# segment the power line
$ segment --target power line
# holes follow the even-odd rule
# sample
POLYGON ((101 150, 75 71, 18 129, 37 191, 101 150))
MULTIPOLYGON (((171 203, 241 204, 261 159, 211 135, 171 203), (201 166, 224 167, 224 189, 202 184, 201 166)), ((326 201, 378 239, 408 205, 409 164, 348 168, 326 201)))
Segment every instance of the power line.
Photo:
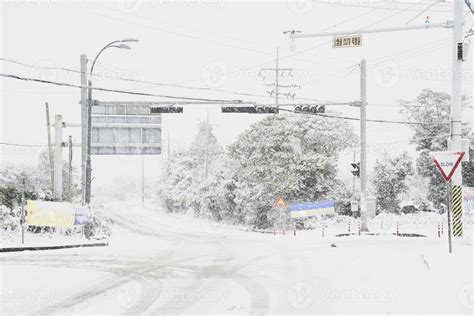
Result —
POLYGON ((18 143, 4 142, 0 142, 0 145, 12 146, 25 147, 45 147, 49 145, 32 144, 24 144, 18 143))
MULTIPOLYGON (((133 95, 144 96, 158 97, 178 100, 182 100, 203 101, 214 103, 242 103, 242 100, 227 100, 211 99, 201 98, 181 97, 175 96, 145 93, 129 91, 115 89, 111 89, 96 87, 91 87, 91 89, 99 91, 112 92, 116 93, 133 95)), ((31 81, 41 83, 54 85, 58 86, 78 88, 89 88, 86 86, 72 84, 32 78, 17 76, 18 75, 0 73, 0 76, 13 79, 25 81, 31 81)))
MULTIPOLYGON (((332 2, 326 1, 321 1, 317 0, 319 1, 316 3, 331 5, 335 5, 345 7, 367 8, 369 8, 379 10, 400 10, 400 8, 392 7, 375 6, 354 4, 348 3, 344 3, 342 0, 339 4, 337 1, 332 2)), ((428 11, 433 12, 450 13, 453 11, 449 10, 430 10, 428 11)), ((418 9, 408 9, 404 11, 418 11, 418 9)), ((401 4, 400 2, 396 2, 396 3, 401 4)), ((408 4, 409 3, 405 3, 403 4, 408 4)), ((419 5, 421 4, 416 4, 419 5)))
MULTIPOLYGON (((368 122, 383 123, 398 124, 413 125, 434 125, 436 126, 447 125, 450 123, 448 122, 432 122, 428 124, 418 122, 400 121, 381 120, 375 119, 369 119, 365 120, 368 122)), ((340 119, 354 121, 360 121, 360 119, 358 118, 343 116, 334 116, 325 114, 308 112, 302 112, 280 108, 279 110, 294 113, 306 115, 314 115, 329 118, 340 119)))
MULTIPOLYGON (((134 79, 112 76, 103 75, 99 74, 94 74, 91 76, 129 82, 142 83, 155 86, 181 88, 185 89, 198 90, 211 91, 244 96, 272 98, 267 95, 259 94, 254 94, 229 90, 214 88, 205 87, 187 86, 175 84, 171 84, 156 82, 134 79)), ((0 60, 20 65, 26 67, 41 69, 58 70, 81 74, 81 71, 76 70, 62 67, 40 66, 29 64, 6 58, 0 57, 0 60)), ((294 98, 297 100, 307 101, 324 102, 332 102, 325 100, 320 100, 308 98, 294 98)))

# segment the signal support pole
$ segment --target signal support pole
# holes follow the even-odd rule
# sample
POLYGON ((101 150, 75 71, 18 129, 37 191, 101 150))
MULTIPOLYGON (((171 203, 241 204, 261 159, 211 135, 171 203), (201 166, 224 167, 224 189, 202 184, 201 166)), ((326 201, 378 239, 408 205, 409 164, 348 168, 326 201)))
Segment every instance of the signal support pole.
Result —
MULTIPOLYGON (((451 111, 451 142, 452 146, 451 150, 457 152, 462 151, 462 77, 462 61, 458 56, 458 43, 463 43, 463 10, 464 0, 453 0, 453 16, 454 22, 452 34, 453 47, 452 48, 452 87, 451 100, 452 104, 451 111)), ((454 173, 452 178, 453 186, 462 185, 462 175, 461 168, 457 168, 454 173)), ((451 195, 450 190, 447 194, 451 195)))
POLYGON ((366 199, 367 195, 367 159, 366 136, 366 120, 367 94, 366 79, 366 60, 362 59, 360 66, 361 70, 360 79, 360 95, 361 99, 360 114, 360 178, 361 183, 360 186, 361 191, 360 195, 361 201, 361 226, 362 231, 368 231, 367 224, 367 203, 366 199))
POLYGON ((87 148, 87 133, 88 129, 87 118, 87 65, 88 61, 86 55, 82 54, 80 57, 81 85, 81 102, 80 100, 81 108, 81 173, 82 195, 82 204, 85 204, 86 178, 86 170, 87 148))

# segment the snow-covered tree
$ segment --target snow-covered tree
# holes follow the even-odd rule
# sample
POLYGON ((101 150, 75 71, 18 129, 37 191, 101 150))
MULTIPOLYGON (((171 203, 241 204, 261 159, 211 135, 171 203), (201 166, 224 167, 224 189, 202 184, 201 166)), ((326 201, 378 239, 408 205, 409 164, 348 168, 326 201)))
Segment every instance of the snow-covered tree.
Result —
POLYGON ((440 151, 447 150, 447 140, 449 137, 449 124, 443 124, 449 121, 450 115, 450 95, 440 92, 435 92, 429 89, 424 89, 414 102, 402 101, 399 102, 404 106, 404 111, 409 121, 418 123, 411 126, 414 132, 411 142, 415 144, 419 155, 416 161, 416 169, 417 173, 427 179, 428 193, 427 199, 432 202, 437 209, 444 209, 446 201, 446 191, 443 180, 436 169, 429 154, 432 151, 440 151))
POLYGON ((408 176, 413 174, 413 167, 412 160, 405 151, 402 155, 391 156, 385 152, 382 158, 377 160, 375 166, 372 180, 377 200, 377 205, 379 210, 390 212, 399 212, 400 209, 401 195, 409 190, 406 181, 408 176))
POLYGON ((199 127, 198 135, 188 151, 175 152, 166 164, 159 187, 159 194, 168 211, 192 210, 198 216, 215 220, 243 224, 260 228, 266 228, 272 226, 278 215, 273 209, 273 204, 278 196, 282 196, 289 201, 300 201, 339 197, 345 191, 341 182, 336 179, 336 165, 338 152, 354 143, 356 139, 349 125, 345 121, 306 115, 281 115, 266 117, 241 134, 236 142, 230 146, 225 153, 217 143, 210 126, 203 124, 199 127))
POLYGON ((223 155, 223 149, 217 142, 216 138, 212 132, 212 126, 206 122, 199 124, 197 135, 189 150, 175 151, 165 164, 158 190, 159 195, 167 210, 171 212, 185 211, 192 209, 198 215, 202 215, 201 208, 203 202, 202 197, 202 192, 211 179, 216 171, 216 167, 223 155))
POLYGON ((259 227, 272 225, 276 215, 271 206, 279 195, 290 201, 316 200, 330 197, 336 181, 336 164, 338 152, 354 143, 356 139, 349 124, 341 120, 330 119, 309 115, 274 115, 266 118, 256 123, 248 130, 241 134, 236 142, 229 147, 229 155, 238 162, 234 173, 238 183, 236 195, 238 199, 237 205, 244 208, 245 218, 252 220, 247 223, 259 227))
MULTIPOLYGON (((54 198, 51 185, 51 178, 47 151, 43 151, 40 155, 38 165, 35 167, 23 165, 11 165, 3 166, 0 170, 0 204, 6 206, 12 210, 23 202, 22 197, 23 191, 25 191, 25 199, 33 199, 52 200, 54 198)), ((63 164, 63 199, 69 199, 68 180, 67 174, 68 170, 65 161, 63 164)), ((73 168, 73 175, 72 179, 74 184, 71 196, 72 200, 80 196, 80 190, 79 181, 77 176, 77 172, 73 168)))

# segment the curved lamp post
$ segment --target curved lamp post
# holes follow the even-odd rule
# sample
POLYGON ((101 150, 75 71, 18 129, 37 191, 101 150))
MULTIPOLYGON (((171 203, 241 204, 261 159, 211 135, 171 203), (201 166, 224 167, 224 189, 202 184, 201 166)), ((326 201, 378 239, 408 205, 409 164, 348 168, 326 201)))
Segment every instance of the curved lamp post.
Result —
POLYGON ((94 59, 90 70, 88 84, 88 91, 87 114, 87 127, 88 131, 87 136, 87 148, 86 171, 86 177, 85 200, 85 204, 90 204, 91 196, 91 145, 91 133, 92 131, 91 120, 92 94, 92 87, 91 78, 93 74, 94 67, 97 60, 102 53, 104 51, 109 48, 128 49, 132 49, 125 43, 134 42, 138 42, 138 39, 125 38, 127 39, 113 41, 104 46, 99 52, 94 59))

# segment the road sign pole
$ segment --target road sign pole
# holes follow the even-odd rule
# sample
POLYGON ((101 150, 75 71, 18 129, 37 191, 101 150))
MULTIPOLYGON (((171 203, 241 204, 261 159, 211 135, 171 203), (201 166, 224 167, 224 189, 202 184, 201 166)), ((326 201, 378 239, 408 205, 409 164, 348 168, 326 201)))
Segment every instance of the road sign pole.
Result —
POLYGON ((368 231, 367 222, 367 153, 366 130, 366 117, 367 97, 366 74, 366 60, 362 59, 360 65, 360 95, 361 99, 360 114, 360 183, 361 219, 362 231, 368 231))
POLYGON ((447 181, 446 183, 447 197, 447 217, 448 221, 447 226, 448 224, 448 239, 449 249, 449 253, 452 253, 452 241, 451 222, 451 181, 447 181))

